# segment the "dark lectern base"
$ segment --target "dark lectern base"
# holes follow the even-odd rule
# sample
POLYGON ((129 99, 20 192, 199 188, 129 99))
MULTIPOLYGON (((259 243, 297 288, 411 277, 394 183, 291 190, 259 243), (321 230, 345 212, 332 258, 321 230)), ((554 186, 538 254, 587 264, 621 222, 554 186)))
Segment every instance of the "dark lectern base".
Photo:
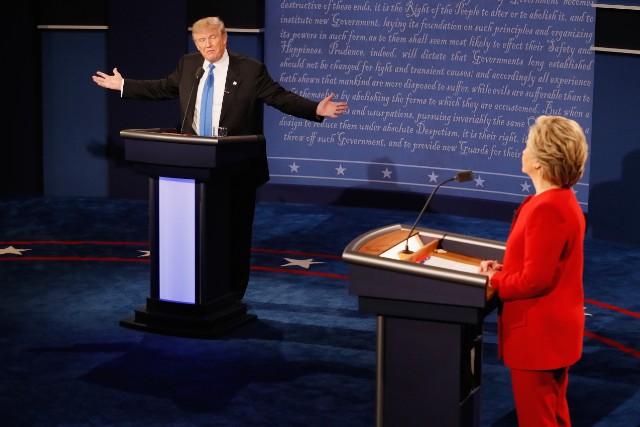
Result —
POLYGON ((247 314, 247 305, 230 296, 221 297, 211 303, 205 305, 174 302, 150 298, 147 298, 147 305, 135 309, 135 314, 120 321, 120 326, 141 331, 166 335, 193 338, 215 338, 257 319, 257 315, 247 314))

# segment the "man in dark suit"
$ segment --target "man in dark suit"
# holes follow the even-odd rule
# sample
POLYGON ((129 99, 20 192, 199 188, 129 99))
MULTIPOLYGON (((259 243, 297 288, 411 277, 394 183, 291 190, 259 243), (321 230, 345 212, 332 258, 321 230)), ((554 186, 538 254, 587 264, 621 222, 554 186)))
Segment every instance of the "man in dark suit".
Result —
MULTIPOLYGON (((347 102, 334 102, 332 93, 320 102, 312 101, 287 90, 271 78, 265 65, 253 58, 227 51, 227 34, 223 21, 216 17, 207 17, 195 22, 192 27, 192 38, 199 52, 184 55, 173 72, 164 78, 155 80, 142 80, 124 79, 117 69, 113 68, 113 76, 99 71, 91 78, 98 86, 121 91, 122 98, 156 100, 180 98, 182 122, 181 134, 214 135, 212 129, 226 128, 228 136, 262 134, 262 104, 266 104, 288 114, 311 121, 322 122, 325 117, 336 118, 348 110, 347 102), (203 104, 203 96, 210 64, 213 64, 213 94, 209 104, 203 104), (207 128, 201 127, 202 107, 211 113, 211 121, 207 128)), ((231 229, 232 241, 231 290, 235 292, 239 300, 244 297, 249 277, 252 227, 256 200, 256 188, 269 180, 266 149, 257 160, 232 179, 231 197, 231 229)))

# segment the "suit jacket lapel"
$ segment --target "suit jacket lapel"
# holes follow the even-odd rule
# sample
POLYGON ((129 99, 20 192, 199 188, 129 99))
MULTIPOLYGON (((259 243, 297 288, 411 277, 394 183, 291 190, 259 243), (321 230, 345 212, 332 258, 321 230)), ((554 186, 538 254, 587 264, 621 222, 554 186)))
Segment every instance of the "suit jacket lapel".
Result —
MULTIPOLYGON (((180 99, 184 102, 188 101, 188 105, 184 106, 185 108, 184 124, 182 128, 182 133, 196 134, 196 132, 193 128, 193 119, 197 95, 197 86, 199 82, 194 80, 193 82, 189 82, 185 85, 181 85, 180 89, 185 91, 185 94, 191 93, 191 97, 182 98, 182 93, 180 99)), ((185 72, 187 76, 195 76, 198 68, 202 67, 204 59, 200 54, 189 59, 189 62, 185 66, 184 74, 185 72)))
POLYGON ((229 58, 229 63, 225 85, 220 118, 221 124, 233 104, 236 97, 242 80, 238 69, 238 65, 234 57, 231 54, 229 58))

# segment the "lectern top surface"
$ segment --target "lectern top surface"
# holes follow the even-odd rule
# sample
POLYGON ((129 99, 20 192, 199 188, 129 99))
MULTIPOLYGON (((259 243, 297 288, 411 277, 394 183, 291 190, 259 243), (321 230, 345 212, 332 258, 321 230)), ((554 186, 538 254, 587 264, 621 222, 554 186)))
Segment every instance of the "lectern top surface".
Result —
POLYGON ((177 133, 175 128, 150 128, 148 129, 125 129, 120 132, 122 138, 180 143, 199 144, 205 145, 218 144, 218 145, 225 144, 251 143, 264 142, 264 135, 244 135, 221 137, 200 136, 196 135, 184 134, 177 133))

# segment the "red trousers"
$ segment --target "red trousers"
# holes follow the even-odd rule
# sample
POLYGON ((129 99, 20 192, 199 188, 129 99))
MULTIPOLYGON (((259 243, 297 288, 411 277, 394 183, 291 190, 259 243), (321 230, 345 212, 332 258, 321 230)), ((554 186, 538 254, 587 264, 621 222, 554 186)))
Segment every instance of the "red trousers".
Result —
POLYGON ((519 427, 541 427, 545 426, 554 427, 562 426, 571 427, 569 410, 566 396, 568 384, 568 375, 569 367, 548 371, 535 371, 511 369, 511 379, 519 427))

